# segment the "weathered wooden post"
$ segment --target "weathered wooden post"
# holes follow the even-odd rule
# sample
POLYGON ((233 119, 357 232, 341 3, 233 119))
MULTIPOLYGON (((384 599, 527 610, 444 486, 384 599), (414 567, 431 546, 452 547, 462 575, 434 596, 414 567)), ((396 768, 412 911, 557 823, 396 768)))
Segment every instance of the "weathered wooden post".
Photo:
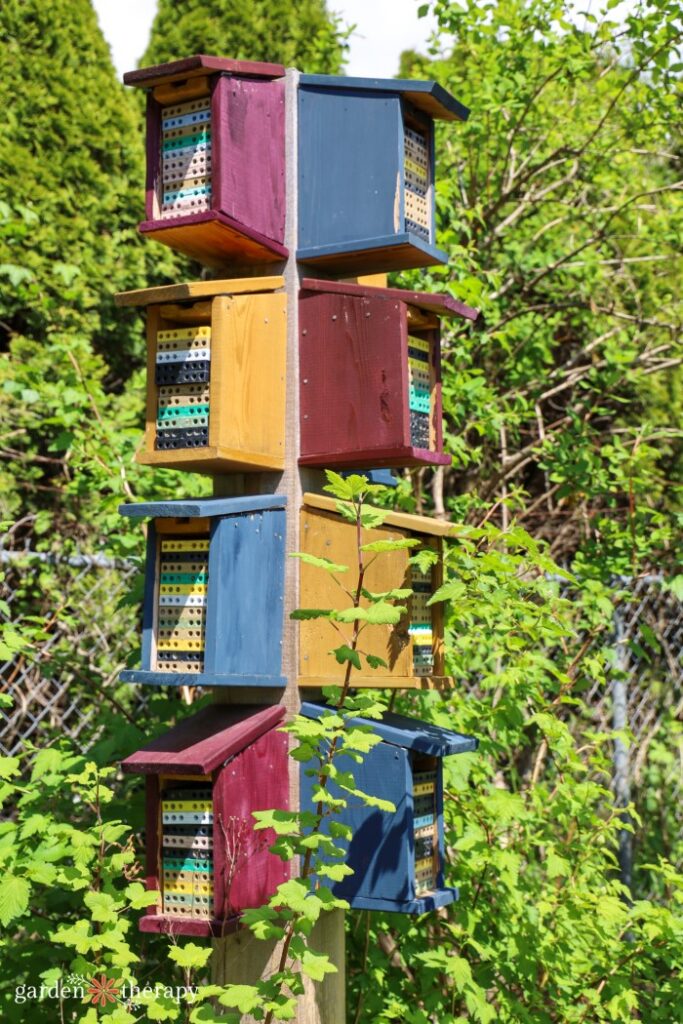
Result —
MULTIPOLYGON (((124 514, 149 518, 142 666, 123 675, 131 683, 212 688, 215 705, 127 759, 124 769, 147 775, 148 825, 147 882, 160 896, 140 925, 145 931, 214 936, 213 981, 250 983, 276 968, 278 949, 239 927, 239 912, 267 901, 287 872, 255 838, 250 812, 269 806, 300 807, 299 771, 289 770, 277 724, 301 711, 301 686, 314 702, 322 685, 340 680, 333 663, 325 664, 326 637, 316 637, 289 618, 311 583, 289 552, 347 542, 321 494, 324 468, 443 465, 439 345, 440 316, 476 318, 477 312, 448 297, 400 291, 359 275, 445 262, 434 242, 434 119, 464 119, 468 112, 440 86, 427 82, 309 76, 275 65, 196 56, 124 75, 124 82, 148 91, 146 217, 139 230, 215 269, 217 278, 126 293, 117 302, 146 309, 148 358, 146 433, 139 462, 208 473, 214 478, 214 498, 122 507, 124 514)), ((421 898, 394 902, 391 908, 413 913, 455 897, 443 885, 443 843, 439 841, 439 756, 472 748, 473 742, 445 733, 419 754, 424 737, 403 742, 417 789, 405 794, 412 813, 403 838, 412 858, 407 886, 421 898)), ((358 685, 418 687, 444 685, 442 620, 425 603, 439 580, 439 570, 417 580, 409 619, 376 640, 401 652, 389 677, 359 680, 358 685)), ((345 1018, 344 918, 340 911, 323 915, 312 940, 340 969, 316 987, 309 982, 296 1019, 302 1024, 342 1024, 345 1018)), ((448 527, 419 517, 395 516, 386 529, 411 533, 437 549, 448 527)))

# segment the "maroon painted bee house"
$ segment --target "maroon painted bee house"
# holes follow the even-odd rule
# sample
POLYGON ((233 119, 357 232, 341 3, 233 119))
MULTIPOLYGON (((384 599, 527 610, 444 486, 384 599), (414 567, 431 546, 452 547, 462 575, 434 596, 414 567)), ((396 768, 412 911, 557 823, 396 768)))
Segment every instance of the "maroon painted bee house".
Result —
POLYGON ((278 262, 289 254, 284 245, 285 195, 284 116, 284 67, 277 64, 233 60, 199 54, 188 58, 125 73, 124 84, 147 89, 147 149, 146 220, 139 225, 139 231, 201 262, 216 267, 278 262))
MULTIPOLYGON (((271 830, 255 831, 252 811, 289 807, 287 735, 277 730, 285 714, 282 706, 238 705, 210 705, 121 762, 124 772, 146 774, 146 888, 159 893, 158 901, 140 918, 140 931, 178 935, 221 936, 236 929, 242 911, 266 904, 279 885, 289 877, 289 866, 268 850, 275 837, 271 830), (193 785, 211 790, 211 849, 205 839, 207 866, 188 870, 211 872, 213 907, 192 917, 193 906, 180 913, 169 913, 165 905, 165 872, 168 862, 164 844, 171 830, 162 813, 164 792, 178 792, 177 787, 193 785)), ((174 832, 189 831, 200 826, 177 826, 174 832)), ((172 855, 190 857, 196 855, 186 849, 172 855)))
POLYGON ((479 312, 448 296, 305 278, 300 295, 300 368, 301 464, 328 468, 428 466, 450 464, 451 457, 443 452, 439 316, 459 316, 475 322, 479 312))

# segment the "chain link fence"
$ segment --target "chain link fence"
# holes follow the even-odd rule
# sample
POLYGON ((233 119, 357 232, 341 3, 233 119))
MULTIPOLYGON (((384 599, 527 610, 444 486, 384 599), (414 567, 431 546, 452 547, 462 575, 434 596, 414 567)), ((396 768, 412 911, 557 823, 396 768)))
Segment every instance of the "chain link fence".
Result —
MULTIPOLYGON (((118 675, 139 645, 138 611, 134 603, 120 603, 132 595, 139 578, 136 565, 99 556, 75 556, 63 559, 37 552, 0 551, 0 563, 4 576, 0 589, 0 615, 5 622, 28 615, 45 617, 30 645, 0 664, 0 691, 11 698, 12 705, 0 710, 0 754, 15 755, 29 742, 39 748, 59 736, 77 740, 86 750, 98 739, 98 712, 103 700, 114 706, 120 705, 118 675)), ((146 699, 144 688, 133 688, 133 694, 126 697, 128 714, 137 714, 145 709, 146 699)))
MULTIPOLYGON (((6 619, 39 610, 48 617, 43 636, 0 666, 1 691, 12 697, 12 707, 0 709, 0 753, 13 756, 29 741, 38 747, 59 735, 77 740, 85 750, 99 738, 98 711, 103 700, 118 708, 124 700, 127 714, 136 718, 143 714, 148 700, 146 687, 120 687, 117 676, 140 645, 136 587, 141 585, 137 567, 131 563, 86 556, 59 559, 43 554, 0 551, 5 577, 2 585, 0 613, 6 619)), ((645 794, 667 810, 666 829, 677 834, 667 848, 683 849, 683 726, 678 733, 670 725, 683 717, 683 604, 656 575, 614 581, 623 598, 616 603, 612 638, 613 665, 610 687, 597 682, 583 695, 591 727, 599 731, 630 730, 634 742, 617 737, 614 746, 614 791, 618 805, 625 806, 632 798, 639 809, 645 794)), ((634 848, 631 833, 623 832, 620 856, 623 879, 630 883, 634 848)), ((604 647, 604 636, 595 645, 604 647)))

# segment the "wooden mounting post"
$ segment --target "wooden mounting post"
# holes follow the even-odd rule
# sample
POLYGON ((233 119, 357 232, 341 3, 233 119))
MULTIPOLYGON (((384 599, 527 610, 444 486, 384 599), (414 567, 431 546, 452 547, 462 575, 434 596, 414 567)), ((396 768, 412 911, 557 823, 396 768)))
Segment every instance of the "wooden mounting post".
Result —
MULTIPOLYGON (((299 294, 301 276, 295 257, 298 232, 297 201, 297 87, 299 72, 290 68, 286 73, 286 160, 287 198, 285 243, 291 255, 284 265, 285 286, 288 300, 285 443, 285 468, 281 474, 252 474, 214 478, 214 494, 219 495, 242 493, 273 493, 285 495, 287 499, 286 553, 302 550, 299 512, 304 491, 319 491, 324 483, 321 471, 299 468, 299 294)), ((328 975, 323 982, 315 985, 306 978, 306 994, 301 997, 296 1019, 299 1024, 342 1024, 345 1020, 345 944, 343 911, 323 914, 311 937, 312 948, 328 955, 337 968, 337 973, 328 975)), ((298 713, 301 703, 298 687, 298 624, 288 618, 299 602, 298 585, 299 569, 296 559, 287 558, 285 566, 285 594, 282 671, 287 680, 285 692, 278 690, 221 688, 214 690, 214 700, 223 703, 251 703, 282 702, 289 718, 298 713)), ((279 943, 258 940, 246 929, 215 941, 211 980, 218 984, 253 983, 277 969, 281 948, 279 943)), ((290 766, 290 807, 299 808, 299 773, 293 760, 290 766)), ((247 1014, 242 1020, 250 1022, 254 1019, 247 1014)))

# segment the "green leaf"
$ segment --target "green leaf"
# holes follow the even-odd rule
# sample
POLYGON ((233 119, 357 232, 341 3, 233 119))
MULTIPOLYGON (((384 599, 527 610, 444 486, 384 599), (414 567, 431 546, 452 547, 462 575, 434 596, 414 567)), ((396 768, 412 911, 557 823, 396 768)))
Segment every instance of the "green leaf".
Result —
POLYGON ((379 553, 412 548, 420 544, 420 541, 414 538, 401 538, 394 540, 388 539, 378 540, 361 545, 361 550, 367 552, 374 552, 379 553))
POLYGON ((25 878, 4 872, 0 889, 0 923, 6 927, 12 921, 21 916, 27 911, 31 888, 25 878))
POLYGON ((117 904, 111 895, 101 892, 89 892, 84 897, 84 904, 88 907, 91 912, 92 921, 103 923, 111 923, 117 921, 117 904))
POLYGON ((237 1008, 242 1014, 246 1014, 258 1008, 261 1003, 262 997, 258 986, 239 984, 227 986, 217 1000, 224 1006, 237 1008))
POLYGON ((369 665, 372 669, 376 669, 381 667, 388 668, 388 665, 386 661, 380 657, 370 654, 365 655, 367 661, 369 665))
POLYGON ((210 946, 199 946, 190 942, 183 946, 177 945, 171 946, 168 951, 168 957, 184 969, 203 968, 207 964, 211 956, 212 950, 210 946))
POLYGON ((318 619, 325 619, 330 620, 337 617, 336 612, 331 609, 319 609, 301 608, 293 610, 290 614, 290 619, 302 621, 318 619))
POLYGON ((338 969, 330 960, 328 956, 313 953, 310 949, 307 949, 302 958, 301 963, 302 972, 315 981, 322 981, 326 974, 337 973, 338 969))
POLYGON ((341 564, 332 562, 331 560, 304 552, 292 552, 290 557, 298 558, 305 563, 322 569, 332 574, 343 573, 348 572, 348 566, 341 564))
POLYGON ((333 649, 330 653, 334 654, 336 660, 339 664, 343 664, 349 661, 356 669, 360 670, 361 666, 360 656, 358 652, 345 645, 341 645, 339 648, 333 649))

